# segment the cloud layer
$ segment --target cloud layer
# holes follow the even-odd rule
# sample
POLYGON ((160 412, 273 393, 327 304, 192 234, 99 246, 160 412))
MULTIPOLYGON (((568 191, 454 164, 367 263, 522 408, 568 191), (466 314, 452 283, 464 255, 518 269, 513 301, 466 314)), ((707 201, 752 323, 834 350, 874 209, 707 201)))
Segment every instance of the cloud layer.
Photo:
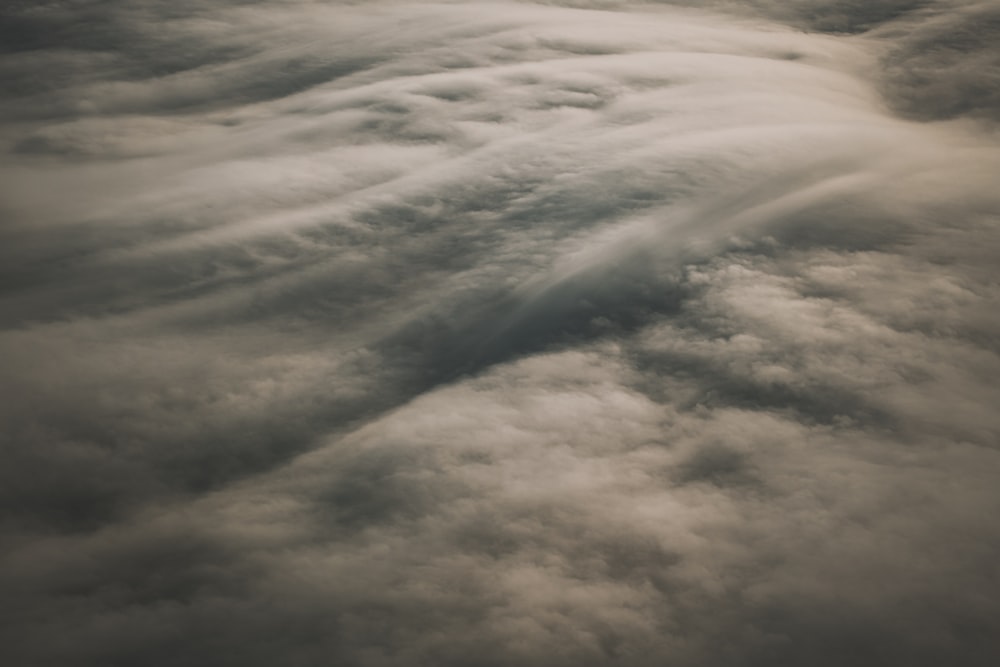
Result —
POLYGON ((990 2, 683 2, 679 3, 146 2, 15 3, 2 11, 0 170, 0 354, 3 364, 0 548, 4 662, 21 665, 567 665, 994 665, 1000 656, 998 577, 1000 294, 995 268, 1000 246, 997 12, 990 2))

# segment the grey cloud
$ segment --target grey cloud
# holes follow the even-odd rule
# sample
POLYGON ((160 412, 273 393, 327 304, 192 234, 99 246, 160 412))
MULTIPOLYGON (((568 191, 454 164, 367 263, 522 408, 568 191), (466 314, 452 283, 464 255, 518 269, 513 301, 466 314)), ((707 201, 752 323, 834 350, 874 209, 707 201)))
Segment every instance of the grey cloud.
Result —
MULTIPOLYGON (((744 18, 768 19, 785 23, 805 30, 837 34, 851 34, 862 33, 898 19, 934 3, 927 0, 886 0, 875 3, 856 0, 709 0, 696 2, 692 0, 655 0, 656 3, 720 12, 744 18)), ((612 0, 583 0, 564 4, 605 8, 627 7, 631 3, 612 0)))
MULTIPOLYGON (((973 624, 910 638, 909 627, 933 628, 957 612, 945 600, 973 593, 990 549, 972 536, 989 526, 987 515, 966 512, 990 483, 990 452, 966 448, 912 452, 847 426, 810 428, 778 414, 722 409, 677 412, 626 387, 631 371, 607 348, 542 356, 437 392, 268 478, 245 484, 172 515, 153 516, 119 536, 104 535, 81 548, 127 568, 114 576, 123 589, 87 592, 107 579, 99 570, 76 584, 81 595, 103 597, 109 610, 81 620, 88 629, 71 647, 49 646, 48 656, 82 650, 85 657, 159 663, 151 647, 184 638, 192 660, 214 664, 253 656, 265 662, 287 655, 309 664, 328 654, 351 663, 503 664, 514 659, 529 664, 655 664, 667 654, 681 664, 794 662, 809 654, 828 665, 851 656, 861 664, 912 659, 923 665, 955 654, 974 664, 987 664, 991 641, 973 624), (709 482, 704 466, 718 467, 720 441, 762 476, 755 488, 718 474, 709 482), (964 471, 965 490, 942 499, 931 493, 948 473, 930 460, 964 471), (152 638, 139 647, 100 640, 121 631, 152 638), (947 549, 929 543, 928 525, 954 540, 947 549), (194 629, 195 623, 208 623, 221 645, 194 629), (864 587, 867 576, 881 581, 877 590, 864 587), (895 604, 916 605, 896 617, 895 604), (948 589, 935 578, 949 572, 948 589)), ((20 557, 44 564, 38 543, 20 557)), ((983 599, 971 619, 988 619, 991 608, 983 599)))
POLYGON ((948 3, 925 20, 897 28, 903 36, 893 35, 893 46, 886 58, 886 88, 895 105, 911 117, 926 120, 941 120, 966 115, 995 121, 1000 119, 1000 99, 996 92, 1000 71, 1000 11, 993 3, 974 2, 948 3))
POLYGON ((998 441, 996 236, 1000 151, 988 125, 938 119, 992 119, 990 7, 973 2, 615 3, 321 3, 317 2, 47 3, 6 7, 1 71, 10 103, 1 114, 0 352, 3 362, 0 570, 4 617, 0 652, 11 665, 377 665, 993 665, 997 658, 998 441))

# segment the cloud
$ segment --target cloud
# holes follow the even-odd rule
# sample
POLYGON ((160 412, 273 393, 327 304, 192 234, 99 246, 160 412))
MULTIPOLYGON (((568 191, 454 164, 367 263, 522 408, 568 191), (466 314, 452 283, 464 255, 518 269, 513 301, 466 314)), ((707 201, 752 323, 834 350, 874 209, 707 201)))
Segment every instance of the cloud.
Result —
POLYGON ((1000 78, 1000 49, 997 38, 1000 33, 1000 12, 993 3, 970 2, 946 3, 923 20, 902 26, 886 58, 887 90, 897 106, 909 116, 927 120, 947 119, 966 115, 995 122, 1000 116, 1000 103, 994 83, 1000 78))
POLYGON ((997 415, 996 173, 1000 165, 990 94, 992 8, 976 2, 617 3, 321 3, 318 2, 40 3, 7 7, 0 69, 8 95, 0 137, 3 392, 0 521, 5 653, 14 664, 379 665, 994 665, 997 657, 997 415))

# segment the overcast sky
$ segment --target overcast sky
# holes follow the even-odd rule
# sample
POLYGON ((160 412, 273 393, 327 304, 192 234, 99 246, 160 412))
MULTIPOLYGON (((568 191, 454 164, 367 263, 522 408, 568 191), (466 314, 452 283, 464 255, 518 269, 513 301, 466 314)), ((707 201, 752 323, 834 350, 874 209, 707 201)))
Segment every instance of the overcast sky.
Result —
POLYGON ((992 0, 757 0, 482 2, 252 0, 46 0, 3 4, 0 23, 0 663, 14 667, 935 667, 1000 665, 1000 6, 992 0))

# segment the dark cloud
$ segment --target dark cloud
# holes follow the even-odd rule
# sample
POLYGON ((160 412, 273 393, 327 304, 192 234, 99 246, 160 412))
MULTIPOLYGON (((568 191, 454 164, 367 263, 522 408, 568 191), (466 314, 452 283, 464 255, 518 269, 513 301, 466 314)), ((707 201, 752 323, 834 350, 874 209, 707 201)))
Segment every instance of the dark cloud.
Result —
POLYGON ((1000 293, 997 283, 1000 151, 995 137, 995 8, 979 2, 450 3, 185 1, 8 3, 1 11, 0 266, 0 452, 0 657, 12 665, 583 666, 994 665, 1000 655, 998 548, 1000 293))
POLYGON ((862 0, 793 0, 789 1, 769 0, 751 0, 747 2, 739 2, 732 0, 716 0, 708 3, 680 2, 670 3, 701 7, 706 6, 731 12, 760 16, 783 21, 804 29, 835 34, 854 34, 864 32, 906 16, 931 4, 928 0, 889 0, 873 3, 862 0))
POLYGON ((888 92, 893 102, 907 115, 922 120, 947 119, 966 115, 995 121, 1000 120, 1000 96, 997 92, 997 84, 1000 80, 1000 9, 994 3, 964 2, 941 8, 922 20, 903 24, 896 30, 903 34, 891 33, 893 46, 885 60, 888 92))

